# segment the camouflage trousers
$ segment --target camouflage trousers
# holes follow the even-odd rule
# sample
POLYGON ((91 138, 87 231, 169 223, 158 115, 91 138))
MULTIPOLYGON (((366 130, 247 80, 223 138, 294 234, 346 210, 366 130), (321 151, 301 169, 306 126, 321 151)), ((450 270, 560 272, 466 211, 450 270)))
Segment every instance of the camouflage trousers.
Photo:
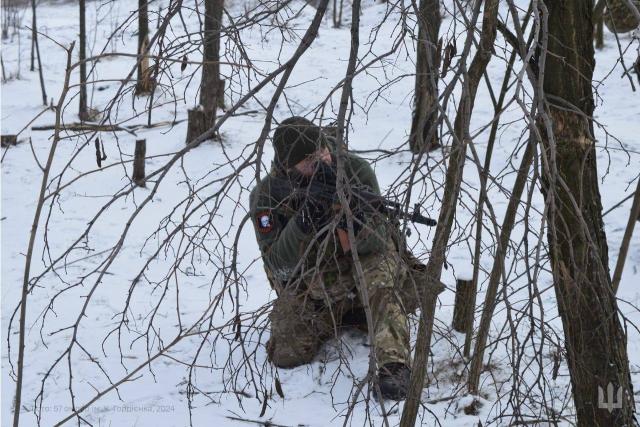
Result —
MULTIPOLYGON (((289 368, 308 363, 314 358, 323 342, 333 337, 337 337, 341 329, 346 326, 367 326, 362 294, 357 288, 356 269, 349 264, 348 268, 338 271, 312 275, 304 281, 306 285, 302 290, 281 290, 269 316, 271 323, 271 336, 267 344, 267 351, 270 361, 280 368, 289 368)), ((373 320, 373 344, 378 367, 394 361, 410 365, 409 331, 406 312, 402 304, 397 287, 403 276, 403 270, 398 267, 399 260, 396 251, 380 255, 361 256, 360 259, 363 270, 367 296, 373 320)))

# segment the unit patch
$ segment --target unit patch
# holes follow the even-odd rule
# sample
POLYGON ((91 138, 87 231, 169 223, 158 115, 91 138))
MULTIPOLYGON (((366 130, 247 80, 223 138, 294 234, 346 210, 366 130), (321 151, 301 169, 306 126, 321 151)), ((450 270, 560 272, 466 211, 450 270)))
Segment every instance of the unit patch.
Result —
POLYGON ((257 226, 258 230, 262 233, 266 233, 270 232, 273 228, 273 223, 272 216, 270 211, 262 211, 257 213, 256 218, 257 226))

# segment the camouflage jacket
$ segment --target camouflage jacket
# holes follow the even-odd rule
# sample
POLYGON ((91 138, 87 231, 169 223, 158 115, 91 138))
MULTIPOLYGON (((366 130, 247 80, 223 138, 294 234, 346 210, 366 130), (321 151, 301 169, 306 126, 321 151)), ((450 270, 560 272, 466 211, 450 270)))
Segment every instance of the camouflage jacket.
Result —
MULTIPOLYGON (((271 281, 275 280, 281 286, 291 282, 318 266, 323 274, 333 274, 346 264, 350 269, 351 255, 344 255, 334 230, 324 238, 318 238, 313 233, 305 234, 299 227, 295 220, 297 208, 290 197, 284 197, 277 185, 287 176, 273 168, 255 187, 250 194, 250 214, 266 271, 271 281)), ((365 219, 365 225, 356 237, 356 244, 359 255, 366 256, 384 252, 388 246, 387 232, 384 218, 381 214, 369 212, 365 219)), ((352 187, 367 186, 369 191, 380 194, 379 186, 374 172, 367 161, 351 153, 346 153, 345 172, 349 183, 352 187)))

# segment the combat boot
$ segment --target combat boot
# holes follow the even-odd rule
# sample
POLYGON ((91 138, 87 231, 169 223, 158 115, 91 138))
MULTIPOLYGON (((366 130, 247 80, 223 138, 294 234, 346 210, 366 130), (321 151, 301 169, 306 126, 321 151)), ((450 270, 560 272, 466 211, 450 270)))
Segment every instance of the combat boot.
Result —
POLYGON ((386 364, 379 369, 378 376, 379 385, 382 398, 392 400, 405 400, 409 386, 410 378, 410 369, 405 364, 396 362, 386 364))

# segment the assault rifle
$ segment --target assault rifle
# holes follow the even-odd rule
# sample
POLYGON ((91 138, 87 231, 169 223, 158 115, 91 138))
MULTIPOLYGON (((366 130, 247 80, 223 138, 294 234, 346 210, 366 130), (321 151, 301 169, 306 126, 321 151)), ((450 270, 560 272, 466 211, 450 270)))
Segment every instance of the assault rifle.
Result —
MULTIPOLYGON (((388 199, 372 192, 368 188, 352 187, 345 192, 352 195, 351 205, 359 209, 371 212, 378 212, 395 219, 401 219, 428 226, 435 226, 437 221, 421 214, 419 204, 415 203, 413 212, 407 212, 403 210, 401 204, 396 201, 388 199)), ((333 180, 325 174, 324 179, 313 179, 305 186, 297 186, 288 179, 272 176, 271 180, 272 184, 271 191, 280 201, 288 198, 299 201, 310 195, 317 198, 330 205, 339 204, 334 175, 333 180)))

